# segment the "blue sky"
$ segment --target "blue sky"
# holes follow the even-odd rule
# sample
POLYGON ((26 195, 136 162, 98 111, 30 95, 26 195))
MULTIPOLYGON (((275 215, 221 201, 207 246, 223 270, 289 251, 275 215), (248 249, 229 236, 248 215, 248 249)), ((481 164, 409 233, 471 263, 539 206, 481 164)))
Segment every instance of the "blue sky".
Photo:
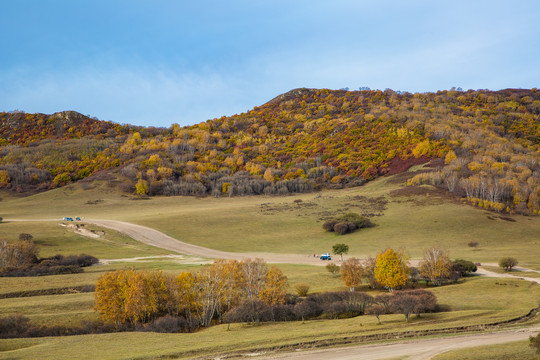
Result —
POLYGON ((347 87, 353 90, 361 86, 417 92, 444 90, 454 86, 469 89, 531 88, 540 86, 540 1, 460 1, 361 1, 253 0, 249 1, 95 0, 1 0, 0 7, 2 17, 0 39, 0 110, 51 113, 64 110, 72 110, 114 122, 150 126, 190 125, 213 118, 244 112, 294 88, 304 87, 337 89, 347 87))

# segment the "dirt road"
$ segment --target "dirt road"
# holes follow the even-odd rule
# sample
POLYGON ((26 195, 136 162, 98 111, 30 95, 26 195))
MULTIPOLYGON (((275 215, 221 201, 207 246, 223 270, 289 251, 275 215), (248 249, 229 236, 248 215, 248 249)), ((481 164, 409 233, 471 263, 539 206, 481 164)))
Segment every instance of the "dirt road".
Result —
POLYGON ((89 219, 85 219, 84 221, 98 226, 111 229, 123 233, 136 240, 146 244, 183 254, 211 258, 233 259, 242 260, 248 258, 261 258, 270 263, 286 263, 297 264, 324 265, 328 263, 310 255, 263 253, 235 253, 216 250, 186 243, 176 239, 156 230, 143 226, 125 222, 113 220, 89 219))
MULTIPOLYGON (((540 278, 535 278, 523 276, 520 275, 520 272, 533 272, 538 273, 539 271, 534 270, 520 267, 515 269, 510 273, 498 273, 491 271, 479 266, 476 274, 483 276, 499 278, 508 278, 519 279, 534 282, 540 284, 540 278)), ((499 264, 490 263, 486 263, 485 266, 490 266, 497 267, 499 264)))
POLYGON ((250 355, 249 358, 262 359, 321 360, 333 359, 348 360, 369 360, 403 358, 410 360, 428 360, 439 354, 449 351, 472 347, 487 345, 492 345, 515 341, 526 340, 531 335, 535 335, 540 331, 540 327, 490 333, 456 336, 434 339, 428 339, 414 340, 395 343, 355 346, 330 349, 301 351, 269 355, 256 356, 250 355))

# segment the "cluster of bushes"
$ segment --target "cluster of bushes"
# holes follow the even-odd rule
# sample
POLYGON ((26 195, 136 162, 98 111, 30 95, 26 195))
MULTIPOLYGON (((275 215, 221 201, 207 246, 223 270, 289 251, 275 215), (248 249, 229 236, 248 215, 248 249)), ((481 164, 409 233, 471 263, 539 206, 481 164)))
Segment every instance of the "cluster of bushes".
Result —
POLYGON ((29 338, 36 337, 59 336, 93 334, 112 332, 116 329, 113 327, 99 320, 97 321, 89 321, 85 320, 78 326, 61 326, 57 325, 53 326, 41 325, 32 325, 27 317, 20 315, 10 315, 12 316, 0 317, 0 338, 6 339, 9 338, 29 338))
MULTIPOLYGON (((47 258, 38 258, 38 247, 30 240, 17 241, 9 244, 5 241, 0 242, 0 277, 33 276, 78 273, 83 272, 82 268, 96 264, 99 260, 92 256, 84 254, 78 255, 72 255, 65 257, 62 255, 57 255, 47 258)), ((20 238, 31 238, 31 234, 21 234, 20 238)))
POLYGON ((329 232, 335 232, 340 235, 343 235, 354 231, 358 229, 370 227, 375 225, 367 218, 355 213, 348 213, 344 215, 327 221, 323 225, 323 229, 329 232))
MULTIPOLYGON (((245 323, 258 324, 262 322, 277 321, 294 321, 314 319, 338 319, 349 318, 366 314, 376 315, 379 320, 381 314, 403 313, 407 321, 410 315, 439 311, 435 295, 427 290, 417 289, 398 291, 373 297, 363 292, 352 291, 327 292, 312 294, 303 299, 293 295, 288 295, 285 302, 281 304, 269 304, 258 299, 245 299, 225 313, 217 321, 223 323, 245 323)), ((181 316, 165 315, 143 326, 139 326, 138 330, 161 332, 188 332, 197 328, 197 324, 181 316)))

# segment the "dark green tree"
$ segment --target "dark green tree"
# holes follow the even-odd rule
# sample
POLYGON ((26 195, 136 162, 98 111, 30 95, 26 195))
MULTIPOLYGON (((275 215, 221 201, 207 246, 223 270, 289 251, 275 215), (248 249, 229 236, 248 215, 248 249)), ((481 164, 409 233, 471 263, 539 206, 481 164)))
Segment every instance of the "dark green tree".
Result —
POLYGON ((340 255, 341 257, 341 261, 343 261, 343 254, 347 254, 349 250, 349 246, 345 244, 338 243, 338 244, 333 245, 332 250, 334 255, 340 255))

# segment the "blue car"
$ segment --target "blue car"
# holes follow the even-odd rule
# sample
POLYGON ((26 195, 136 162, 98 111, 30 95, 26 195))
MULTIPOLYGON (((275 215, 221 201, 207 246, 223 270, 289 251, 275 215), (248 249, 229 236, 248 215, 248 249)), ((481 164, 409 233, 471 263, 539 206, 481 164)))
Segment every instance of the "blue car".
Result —
POLYGON ((332 260, 330 254, 331 253, 325 253, 320 256, 320 260, 332 260))

